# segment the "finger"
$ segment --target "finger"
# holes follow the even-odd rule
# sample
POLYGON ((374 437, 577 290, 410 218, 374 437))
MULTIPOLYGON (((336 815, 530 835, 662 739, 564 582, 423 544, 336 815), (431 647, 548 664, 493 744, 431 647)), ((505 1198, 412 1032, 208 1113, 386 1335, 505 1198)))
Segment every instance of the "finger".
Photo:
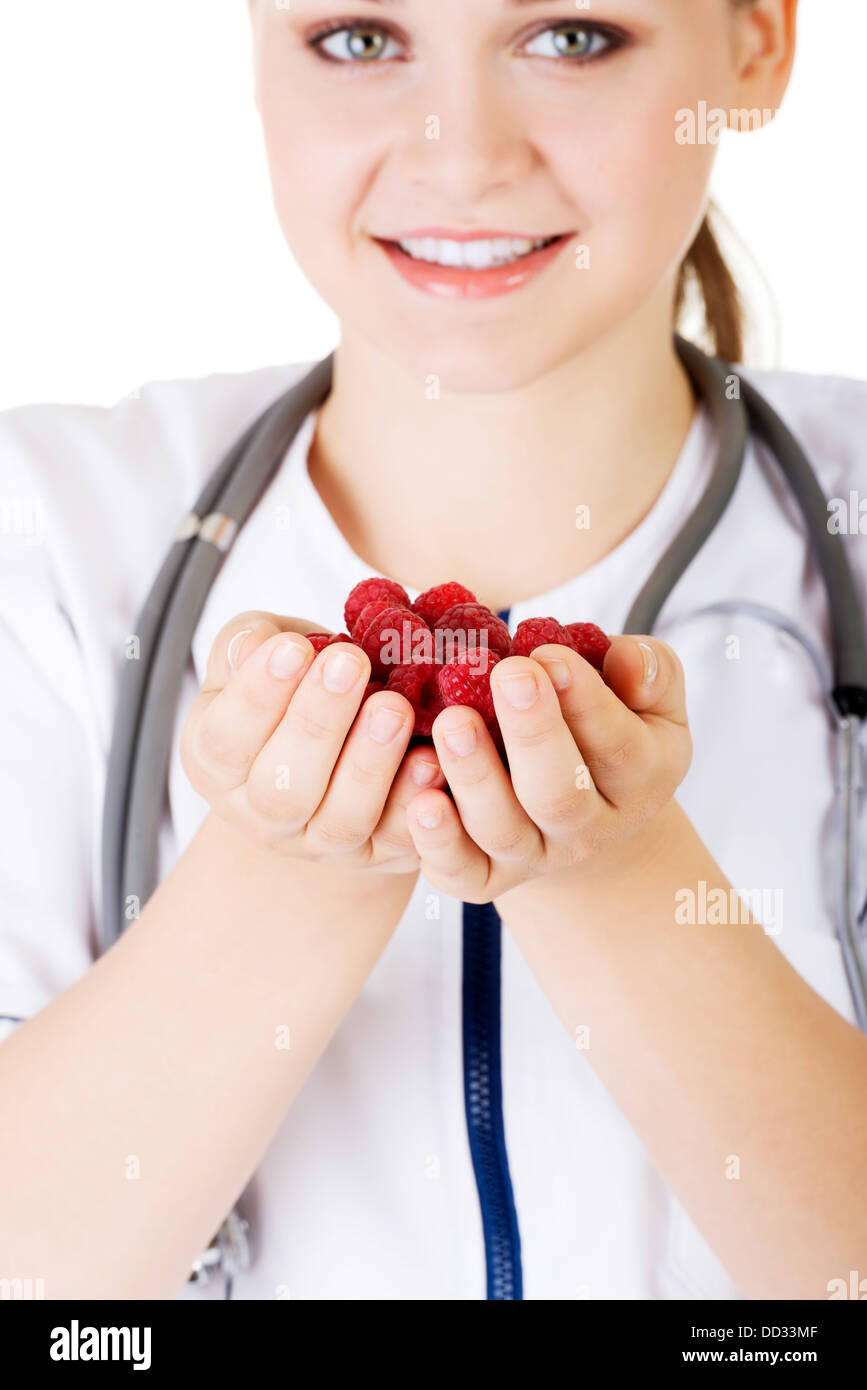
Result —
POLYGON ((412 799, 407 809, 407 824, 421 863, 421 871, 431 884, 447 894, 467 900, 472 898, 483 901, 491 870, 489 858, 465 831, 456 808, 446 793, 440 790, 425 790, 412 799))
POLYGON ((631 710, 605 682, 599 672, 575 652, 560 644, 546 644, 534 650, 533 659, 542 667, 556 691, 563 718, 579 751, 579 761, 574 773, 586 784, 588 777, 606 800, 618 806, 626 794, 647 777, 653 759, 653 734, 638 715, 631 710))
POLYGON ((677 723, 687 723, 684 669, 676 653, 667 643, 649 636, 622 635, 614 637, 605 659, 605 682, 629 708, 639 713, 657 715, 677 723))
MULTIPOLYGON (((587 773, 605 800, 619 809, 646 796, 648 787, 658 778, 659 768, 669 760, 675 769, 681 766, 686 745, 690 745, 683 695, 682 669, 674 653, 665 644, 654 641, 654 647, 666 649, 654 654, 657 677, 648 684, 643 683, 644 668, 637 638, 617 637, 606 655, 605 679, 578 655, 560 644, 547 644, 534 650, 533 656, 556 687, 563 717, 581 754, 587 773), (640 709, 636 713, 617 691, 628 694, 640 709)), ((664 785, 671 792, 670 777, 664 785)))
POLYGON ((277 633, 291 631, 305 634, 328 630, 306 619, 275 614, 259 610, 249 610, 236 616, 222 627, 212 645, 201 693, 216 692, 224 688, 230 677, 263 642, 277 633))
POLYGON ((546 837, 558 841, 577 836, 604 804, 594 784, 581 780, 577 771, 583 763, 582 754, 562 715, 557 691, 539 663, 525 656, 503 658, 491 671, 491 688, 498 720, 506 747, 512 784, 518 801, 546 837))
POLYGON ((539 830, 517 798, 509 773, 504 766, 482 717, 478 712, 466 706, 452 706, 438 714, 432 726, 432 735, 440 763, 455 801, 462 824, 472 840, 494 860, 536 860, 544 854, 544 843, 539 830))
POLYGON ((423 788, 444 789, 446 782, 434 748, 426 745, 420 745, 409 750, 404 756, 396 774, 380 819, 371 837, 373 862, 378 865, 393 866, 395 871, 419 868, 418 854, 407 824, 407 807, 423 788))
POLYGON ((203 771, 211 793, 231 791, 246 780, 262 750, 279 724, 293 695, 316 654, 310 642, 303 634, 278 632, 263 639, 239 669, 231 673, 225 686, 200 694, 201 708, 191 710, 182 735, 181 754, 185 769, 203 771))
POLYGON ((250 807, 278 823, 283 834, 297 833, 313 815, 324 796, 348 732, 356 716, 370 673, 370 660, 360 648, 346 641, 331 645, 316 656, 297 685, 284 714, 248 772, 246 792, 250 807))
POLYGON ((307 825, 304 840, 313 852, 352 853, 368 842, 380 820, 394 778, 412 733, 415 716, 411 703, 397 692, 381 692, 365 701, 342 747, 323 798, 307 825))

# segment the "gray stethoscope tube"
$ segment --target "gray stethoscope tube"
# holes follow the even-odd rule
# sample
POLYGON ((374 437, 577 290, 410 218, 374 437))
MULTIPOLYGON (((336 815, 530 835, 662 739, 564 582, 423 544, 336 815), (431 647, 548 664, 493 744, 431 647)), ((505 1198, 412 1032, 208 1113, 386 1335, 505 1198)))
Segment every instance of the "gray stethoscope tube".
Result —
MULTIPOLYGON (((121 674, 115 723, 108 761, 102 832, 102 949, 106 950, 146 903, 157 885, 158 834, 164 808, 178 692, 190 657, 192 639, 208 593, 237 534, 269 484, 308 413, 322 404, 332 388, 333 353, 268 407, 229 450, 180 527, 138 619, 139 659, 126 662, 121 674)), ((867 644, 861 610, 841 537, 828 531, 826 501, 800 445, 762 396, 721 359, 710 357, 677 335, 677 352, 718 427, 718 455, 712 478, 699 504, 667 550, 635 600, 622 630, 650 634, 666 599, 724 513, 737 484, 751 430, 768 444, 797 499, 825 582, 830 609, 834 680, 830 698, 839 714, 843 823, 838 932, 859 1024, 867 1032, 867 976, 860 949, 856 894, 859 733, 867 711, 867 644)), ((216 1266, 223 1270, 230 1297, 232 1276, 250 1263, 245 1223, 234 1210, 190 1277, 206 1280, 216 1266)))
POLYGON ((661 609, 675 584, 723 515, 738 482, 749 430, 767 444, 795 496, 808 531, 808 536, 824 580, 830 611, 834 680, 830 698, 837 713, 838 785, 841 808, 841 860, 836 929, 859 1027, 867 1033, 867 972, 862 951, 858 905, 858 801, 861 788, 860 733, 867 711, 867 645, 863 616, 841 536, 829 530, 827 502, 800 444, 762 395, 719 359, 711 359, 681 338, 676 338, 679 354, 714 416, 720 435, 718 463, 699 505, 657 565, 634 602, 624 624, 624 632, 651 633, 661 609), (728 387, 736 379, 740 397, 728 387))

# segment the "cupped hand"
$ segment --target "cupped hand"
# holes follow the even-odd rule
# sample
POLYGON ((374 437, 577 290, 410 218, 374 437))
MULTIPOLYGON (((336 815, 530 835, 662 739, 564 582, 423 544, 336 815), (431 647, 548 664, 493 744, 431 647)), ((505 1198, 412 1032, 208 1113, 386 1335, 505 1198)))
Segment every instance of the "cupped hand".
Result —
POLYGON ((415 719, 409 701, 394 691, 375 692, 361 704, 370 675, 370 658, 350 642, 335 643, 317 654, 305 633, 328 630, 307 620, 251 610, 236 616, 220 630, 210 653, 205 680, 190 709, 181 735, 180 759, 191 784, 219 816, 245 836, 282 854, 402 874, 419 870, 419 858, 408 829, 406 809, 421 787, 445 784, 433 751, 419 746, 406 752, 415 719))
POLYGON ((426 879, 449 895, 475 903, 488 902, 528 879, 569 868, 628 838, 666 807, 688 771, 692 757, 682 664, 671 646, 653 637, 616 636, 606 654, 602 674, 578 654, 561 644, 544 644, 527 657, 506 657, 491 671, 491 689, 510 767, 505 768, 480 713, 466 706, 452 706, 437 716, 431 735, 451 793, 433 788, 414 795, 406 810, 407 821, 426 879), (652 656, 650 678, 646 679, 642 646, 652 656))

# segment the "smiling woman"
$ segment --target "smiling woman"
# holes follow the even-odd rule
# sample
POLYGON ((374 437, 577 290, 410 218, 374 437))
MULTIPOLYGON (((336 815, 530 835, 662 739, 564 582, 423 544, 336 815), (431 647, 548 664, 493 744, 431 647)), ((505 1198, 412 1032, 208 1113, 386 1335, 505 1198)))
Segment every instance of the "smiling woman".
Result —
MULTIPOLYGON (((540 249, 567 241, 569 233, 538 239, 504 237, 489 241, 480 240, 481 233, 452 234, 452 240, 434 240, 437 232, 423 233, 401 242, 382 241, 398 269, 410 283, 438 294, 477 299, 519 287, 553 258, 538 255, 540 249), (500 276, 428 275, 421 269, 409 266, 395 248, 405 250, 413 260, 477 271, 528 260, 520 271, 500 276)), ((743 321, 738 289, 718 244, 708 213, 680 267, 675 306, 675 323, 680 321, 691 277, 697 284, 705 309, 707 332, 714 350, 731 361, 740 361, 743 355, 743 321)), ((627 30, 587 20, 582 22, 568 21, 541 29, 521 45, 523 54, 583 63, 616 53, 630 42, 627 30)), ((336 22, 308 32, 307 43, 348 68, 400 55, 400 44, 376 24, 343 24, 336 22)), ((753 0, 733 0, 738 5, 750 4, 753 0)))
POLYGON ((829 534, 826 498, 850 498, 862 481, 867 386, 835 377, 755 372, 741 361, 740 303, 711 228, 709 192, 717 142, 681 137, 684 111, 780 110, 793 68, 798 0, 595 0, 590 14, 563 0, 250 1, 257 101, 277 222, 304 276, 339 318, 339 345, 328 359, 147 386, 111 411, 44 406, 0 416, 0 497, 35 499, 46 511, 35 545, 0 536, 0 723, 4 852, 0 880, 0 1280, 38 1271, 48 1297, 440 1300, 822 1298, 850 1282, 867 1245, 865 990, 859 991, 858 749, 867 703, 867 557, 857 535, 829 534), (488 671, 399 637, 453 631, 497 647, 488 671), (701 286, 715 358, 675 334, 690 280, 701 286), (829 716, 842 754, 829 762, 829 716))
MULTIPOLYGON (((541 257, 538 250, 568 240, 568 233, 539 239, 501 237, 490 241, 480 240, 481 233, 452 234, 452 239, 436 240, 436 232, 421 233, 404 241, 382 241, 385 248, 408 282, 431 292, 454 297, 481 298, 521 286, 555 256, 541 257), (405 251, 415 261, 478 271, 529 260, 518 272, 496 276, 469 275, 433 276, 407 264, 396 249, 405 251)), ((734 362, 743 356, 743 323, 738 291, 713 232, 709 213, 680 267, 674 318, 680 320, 690 276, 697 282, 706 313, 706 325, 713 349, 734 362)), ((525 55, 570 60, 577 65, 615 54, 631 41, 626 29, 587 20, 581 22, 569 21, 540 29, 521 45, 525 55)), ((306 37, 312 48, 348 69, 402 55, 398 41, 377 24, 336 22, 313 28, 306 37)), ((748 4, 753 0, 735 0, 735 4, 748 4)))
MULTIPOLYGON (((554 262, 563 269, 544 284, 565 286, 573 299, 576 333, 596 307, 586 288, 604 282, 609 313, 617 308, 612 292, 619 284, 630 305, 663 269, 646 236, 650 217, 658 227, 664 202, 669 258, 681 251, 674 286, 674 319, 679 320, 690 281, 697 283, 705 306, 709 340, 729 360, 741 360, 743 347, 741 310, 736 287, 712 231, 711 214, 701 204, 712 159, 706 143, 697 147, 694 161, 681 159, 673 146, 672 111, 697 104, 709 92, 724 93, 732 43, 749 41, 731 27, 736 13, 753 7, 753 0, 700 7, 677 32, 664 24, 665 7, 632 1, 595 9, 592 17, 536 18, 515 22, 544 6, 489 4, 463 10, 460 48, 450 42, 452 14, 448 2, 435 13, 421 5, 361 2, 359 17, 323 17, 319 0, 302 0, 287 11, 253 7, 262 40, 258 46, 259 97, 278 205, 290 174, 306 178, 308 158, 329 170, 355 151, 359 170, 366 158, 365 113, 377 109, 375 146, 392 151, 357 215, 365 220, 356 230, 376 242, 408 284, 440 299, 489 300, 523 287, 554 262), (508 160, 539 151, 536 205, 551 204, 532 227, 476 228, 460 219, 448 229, 397 226, 388 208, 390 180, 419 150, 432 177, 441 158, 452 170, 477 158, 488 131, 508 160), (299 103, 313 100, 318 86, 338 129, 342 111, 352 109, 352 137, 327 150, 329 121, 320 142, 314 132, 295 153, 280 146, 280 131, 294 129, 291 92, 299 103), (401 137, 391 142, 383 118, 400 116, 401 137), (605 269, 604 279, 567 271, 605 269), (307 54, 322 62, 321 81, 307 54), (285 63, 287 83, 278 79, 285 63)), ((320 275, 287 211, 283 227, 308 276, 333 306, 332 276, 320 275)), ((542 302, 536 304, 537 322, 551 333, 542 302)))

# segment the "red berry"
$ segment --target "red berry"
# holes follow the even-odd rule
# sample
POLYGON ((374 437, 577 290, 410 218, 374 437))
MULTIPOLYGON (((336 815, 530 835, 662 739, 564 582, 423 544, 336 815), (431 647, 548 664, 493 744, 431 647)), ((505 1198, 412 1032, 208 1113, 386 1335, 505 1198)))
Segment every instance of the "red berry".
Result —
POLYGON ((605 654, 611 645, 611 639, 594 623, 571 623, 564 628, 567 636, 566 644, 568 645, 601 672, 605 654))
POLYGON ((362 696, 361 705, 373 694, 386 688, 382 681, 369 680, 362 696))
POLYGON ((421 593, 411 605, 413 611, 420 615, 432 629, 441 616, 449 609, 460 604, 477 603, 476 597, 469 589, 457 582, 453 581, 435 586, 421 593))
POLYGON ((425 695, 430 693, 431 682, 434 667, 417 664, 393 667, 389 673, 386 685, 388 689, 398 691, 414 705, 422 703, 425 695))
POLYGON ((524 620, 519 623, 511 642, 511 655, 529 656, 536 647, 550 643, 572 646, 565 628, 553 617, 539 617, 524 620))
POLYGON ((393 606, 410 606, 409 598, 405 589, 395 581, 375 576, 361 581, 352 588, 346 600, 344 611, 345 626, 349 632, 354 634, 353 630, 358 617, 365 605, 375 598, 387 598, 393 606))
POLYGON ((351 642, 352 638, 346 633, 335 634, 321 633, 307 633, 307 637, 317 653, 332 644, 339 642, 351 642))
POLYGON ((412 665, 392 668, 385 688, 395 690, 409 700, 415 712, 414 737, 430 737, 433 721, 445 706, 438 689, 435 677, 436 670, 435 666, 412 665))
POLYGON ((352 640, 359 644, 367 627, 374 617, 387 609, 396 606, 387 598, 382 597, 371 600, 364 606, 351 629, 352 640))
POLYGON ((497 725, 496 715, 490 684, 490 670, 501 658, 497 655, 489 652, 487 662, 482 666, 457 658, 440 667, 437 674, 439 689, 445 705, 463 704, 479 711, 488 726, 497 725))
POLYGON ((471 639, 462 651, 459 639, 442 639, 444 659, 448 660, 455 656, 472 655, 483 650, 483 642, 487 642, 487 649, 490 654, 502 657, 511 654, 511 637, 506 623, 485 606, 477 603, 463 603, 446 610, 437 621, 434 628, 435 632, 447 630, 468 635, 471 639), (449 641, 453 641, 456 649, 453 653, 448 650, 449 641))
POLYGON ((439 698, 427 705, 416 707, 416 716, 413 733, 416 736, 423 737, 432 742, 432 728, 436 717, 445 707, 444 702, 439 698))
POLYGON ((429 628, 422 618, 403 607, 392 606, 384 609, 367 624, 359 644, 370 658, 373 678, 385 680, 392 669, 399 665, 431 665, 433 656, 433 638, 429 628), (422 633, 422 640, 416 635, 422 633))

